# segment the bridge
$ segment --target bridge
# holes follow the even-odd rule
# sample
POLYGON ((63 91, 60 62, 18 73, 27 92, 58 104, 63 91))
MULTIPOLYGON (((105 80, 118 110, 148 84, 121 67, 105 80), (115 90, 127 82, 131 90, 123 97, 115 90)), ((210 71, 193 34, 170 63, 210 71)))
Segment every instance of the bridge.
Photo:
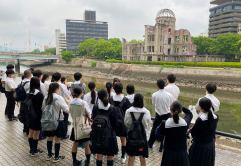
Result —
POLYGON ((58 61, 59 60, 59 56, 53 55, 36 54, 26 53, 10 52, 0 52, 0 61, 16 61, 15 66, 15 68, 16 72, 20 73, 20 61, 26 60, 31 61, 41 61, 43 63, 53 63, 58 61))

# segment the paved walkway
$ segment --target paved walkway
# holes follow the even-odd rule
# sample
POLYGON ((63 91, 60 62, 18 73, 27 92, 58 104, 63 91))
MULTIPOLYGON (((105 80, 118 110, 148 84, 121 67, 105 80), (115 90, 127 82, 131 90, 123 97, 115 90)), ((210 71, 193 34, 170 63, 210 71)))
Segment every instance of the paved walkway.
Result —
MULTIPOLYGON (((4 95, 0 94, 0 166, 46 166, 55 165, 66 166, 70 166, 72 162, 71 155, 71 148, 72 142, 68 140, 63 141, 61 145, 61 155, 65 155, 66 157, 64 160, 56 164, 54 164, 45 160, 47 154, 46 149, 46 140, 40 141, 39 148, 46 151, 38 157, 30 157, 28 152, 29 150, 27 138, 22 132, 22 124, 16 121, 10 122, 4 117, 5 99, 4 95)), ((235 153, 228 150, 222 149, 217 148, 216 166, 241 166, 241 153, 235 153)), ((148 160, 148 166, 160 166, 161 158, 161 153, 157 153, 157 148, 150 152, 150 156, 148 160)), ((78 158, 83 160, 84 154, 83 150, 79 149, 78 158)), ((120 162, 119 157, 116 157, 115 161, 115 165, 122 165, 120 162)), ((92 165, 94 166, 95 161, 92 155, 92 165)), ((136 161, 136 166, 140 165, 138 161, 136 161)), ((123 164, 124 165, 128 164, 123 164)))

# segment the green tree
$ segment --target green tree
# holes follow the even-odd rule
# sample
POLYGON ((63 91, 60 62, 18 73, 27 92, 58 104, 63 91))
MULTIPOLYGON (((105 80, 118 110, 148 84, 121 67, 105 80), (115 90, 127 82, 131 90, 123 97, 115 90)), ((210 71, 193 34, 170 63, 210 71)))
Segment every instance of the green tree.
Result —
POLYGON ((86 40, 80 43, 79 48, 79 55, 82 56, 93 56, 94 54, 95 49, 97 42, 97 40, 93 38, 89 38, 91 39, 86 39, 86 40))
POLYGON ((75 57, 72 51, 68 51, 66 50, 62 52, 62 59, 66 61, 66 63, 72 62, 70 61, 75 57))
POLYGON ((214 42, 214 39, 206 37, 200 36, 198 37, 193 37, 192 39, 194 43, 197 47, 197 54, 200 55, 205 55, 212 54, 212 50, 215 48, 212 48, 212 42, 214 42))
POLYGON ((43 53, 49 55, 56 55, 56 48, 50 48, 46 49, 43 53))
POLYGON ((145 42, 142 40, 132 40, 127 43, 132 44, 140 44, 145 42))
POLYGON ((103 59, 112 57, 114 54, 114 50, 112 46, 112 43, 107 40, 103 39, 99 39, 97 42, 94 53, 95 57, 100 58, 98 59, 103 59))

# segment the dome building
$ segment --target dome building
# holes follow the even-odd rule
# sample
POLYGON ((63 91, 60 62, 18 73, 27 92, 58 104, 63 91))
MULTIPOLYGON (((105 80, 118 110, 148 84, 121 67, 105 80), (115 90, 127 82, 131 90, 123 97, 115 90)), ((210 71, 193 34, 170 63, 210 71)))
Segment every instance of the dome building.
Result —
POLYGON ((156 23, 154 26, 150 25, 145 25, 145 29, 144 42, 142 43, 128 43, 124 38, 123 43, 123 54, 122 58, 125 60, 129 60, 156 61, 164 61, 162 60, 171 61, 187 61, 191 57, 196 56, 196 46, 192 42, 191 34, 188 30, 184 29, 176 30, 176 18, 174 12, 169 9, 161 9, 157 14, 156 19, 156 23))

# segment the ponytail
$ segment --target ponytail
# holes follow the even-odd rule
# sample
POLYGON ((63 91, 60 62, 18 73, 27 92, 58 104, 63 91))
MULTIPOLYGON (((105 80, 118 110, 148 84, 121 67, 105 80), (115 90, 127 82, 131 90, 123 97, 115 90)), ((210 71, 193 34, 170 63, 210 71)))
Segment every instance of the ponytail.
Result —
POLYGON ((173 119, 176 124, 180 123, 179 122, 179 117, 178 112, 175 112, 173 115, 173 119))
POLYGON ((106 85, 106 87, 109 99, 111 96, 111 91, 113 87, 113 84, 111 82, 107 82, 106 85))
POLYGON ((182 107, 181 103, 178 102, 178 101, 174 101, 176 102, 173 102, 170 108, 172 113, 172 117, 175 123, 178 124, 179 122, 179 115, 182 111, 182 107))
MULTIPOLYGON (((208 116, 208 121, 210 122, 214 120, 214 117, 212 112, 210 108, 208 112, 207 110, 208 116)), ((206 111, 206 110, 205 109, 205 111, 206 111)))
POLYGON ((93 82, 89 82, 88 87, 90 89, 91 93, 91 104, 95 104, 96 102, 96 91, 95 93, 96 84, 93 82))
POLYGON ((199 105, 204 112, 207 113, 208 113, 208 121, 210 122, 214 120, 214 118, 213 114, 211 110, 213 106, 212 105, 212 104, 211 100, 205 97, 201 99, 200 98, 199 105))
POLYGON ((52 104, 53 100, 53 92, 54 94, 59 87, 59 84, 57 83, 52 83, 49 85, 49 89, 46 101, 46 105, 48 105, 52 104))
POLYGON ((103 103, 105 107, 108 106, 109 102, 108 98, 108 94, 106 90, 102 89, 103 90, 98 91, 98 97, 101 102, 102 100, 102 104, 103 103))

